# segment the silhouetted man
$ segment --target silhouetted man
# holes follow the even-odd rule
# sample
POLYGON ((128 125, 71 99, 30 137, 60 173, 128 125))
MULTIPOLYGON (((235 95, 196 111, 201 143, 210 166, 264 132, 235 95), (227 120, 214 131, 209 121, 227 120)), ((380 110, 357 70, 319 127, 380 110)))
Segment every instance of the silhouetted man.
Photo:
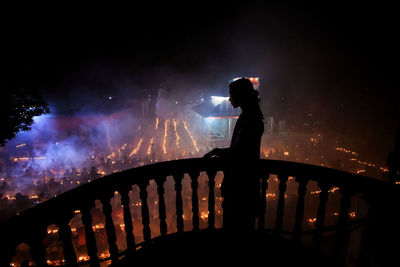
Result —
POLYGON ((254 89, 250 80, 245 78, 241 78, 230 83, 229 88, 230 97, 229 100, 234 108, 240 107, 242 111, 236 123, 229 148, 216 148, 206 154, 203 158, 209 158, 218 157, 228 160, 228 167, 224 172, 224 179, 221 188, 221 193, 224 198, 222 206, 224 210, 224 216, 223 221, 224 229, 239 230, 253 230, 257 213, 260 194, 259 188, 260 182, 257 167, 257 163, 260 158, 260 152, 261 138, 264 130, 263 115, 260 108, 258 92, 254 89))

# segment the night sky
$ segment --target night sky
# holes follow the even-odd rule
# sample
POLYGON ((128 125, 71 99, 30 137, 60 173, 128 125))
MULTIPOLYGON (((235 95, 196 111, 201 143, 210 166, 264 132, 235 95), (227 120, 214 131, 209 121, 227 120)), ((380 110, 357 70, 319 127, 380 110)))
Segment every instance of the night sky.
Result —
POLYGON ((293 121, 310 112, 330 123, 330 127, 348 134, 367 136, 376 143, 380 138, 393 139, 398 111, 396 94, 399 90, 398 67, 400 46, 397 40, 399 21, 394 5, 354 4, 339 4, 335 2, 322 5, 267 4, 260 2, 245 1, 227 4, 207 2, 161 5, 156 2, 134 6, 104 7, 20 7, 3 11, 5 15, 2 24, 2 61, 5 77, 2 82, 4 88, 25 87, 37 87, 49 102, 63 105, 69 102, 86 102, 112 94, 118 97, 129 95, 144 96, 163 85, 177 91, 208 89, 224 93, 229 79, 239 76, 257 76, 261 78, 263 104, 267 113, 293 121))

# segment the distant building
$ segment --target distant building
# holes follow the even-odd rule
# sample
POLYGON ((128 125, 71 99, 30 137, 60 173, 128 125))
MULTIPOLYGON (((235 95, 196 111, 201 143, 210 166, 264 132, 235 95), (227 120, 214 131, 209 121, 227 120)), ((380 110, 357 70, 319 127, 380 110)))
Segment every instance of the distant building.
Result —
MULTIPOLYGON (((241 112, 240 108, 234 109, 232 106, 227 96, 212 96, 191 108, 195 113, 194 120, 197 126, 197 129, 204 138, 209 148, 225 146, 229 146, 234 127, 241 112)), ((260 87, 259 77, 247 77, 253 84, 255 90, 259 91, 260 87)), ((231 82, 235 80, 240 78, 231 79, 231 82)), ((271 125, 270 129, 272 132, 272 125, 271 125)))
POLYGON ((240 109, 234 109, 231 105, 227 97, 215 96, 211 96, 209 99, 202 103, 192 107, 192 110, 196 113, 197 119, 198 130, 205 138, 209 147, 224 146, 229 145, 229 141, 231 137, 235 123, 240 114, 240 109))

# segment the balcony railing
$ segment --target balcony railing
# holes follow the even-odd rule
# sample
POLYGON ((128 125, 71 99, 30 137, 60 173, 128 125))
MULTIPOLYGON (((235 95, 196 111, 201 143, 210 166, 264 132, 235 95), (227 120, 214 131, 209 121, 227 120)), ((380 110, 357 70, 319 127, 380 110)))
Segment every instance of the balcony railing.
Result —
MULTIPOLYGON (((191 183, 191 232, 201 232, 199 208, 198 181, 200 173, 206 173, 208 180, 208 233, 220 227, 216 226, 216 209, 216 185, 215 180, 217 173, 225 170, 228 163, 220 160, 187 159, 152 164, 112 174, 83 185, 44 202, 0 224, 1 266, 9 266, 17 246, 22 243, 29 244, 31 260, 38 266, 48 266, 44 241, 48 225, 57 225, 60 242, 60 251, 64 251, 62 265, 76 266, 84 263, 99 267, 101 262, 107 260, 115 264, 128 257, 133 261, 138 248, 152 240, 147 187, 154 181, 157 187, 159 226, 160 238, 168 236, 167 214, 164 183, 167 177, 172 176, 174 181, 175 198, 176 232, 184 234, 184 213, 182 193, 182 183, 185 174, 189 175, 191 183), (91 212, 96 200, 100 200, 105 220, 105 229, 109 250, 109 257, 100 257, 95 234, 92 226, 93 220, 91 212), (85 262, 78 259, 71 237, 72 233, 69 223, 76 210, 80 211, 85 231, 85 241, 88 258, 85 262), (139 245, 135 240, 129 194, 134 185, 138 186, 141 203, 141 216, 144 241, 139 245), (112 215, 113 208, 110 202, 117 190, 121 197, 126 245, 126 250, 118 249, 114 221, 112 215)), ((309 246, 318 251, 325 251, 324 248, 329 247, 326 253, 335 260, 336 265, 345 265, 348 261, 350 247, 358 246, 355 264, 362 266, 378 266, 382 263, 397 260, 400 220, 395 216, 399 214, 400 192, 398 186, 362 176, 318 166, 292 162, 269 160, 259 160, 261 205, 260 214, 257 223, 257 230, 270 232, 306 245, 308 239, 309 246), (307 186, 311 181, 319 186, 317 193, 317 207, 312 229, 304 230, 307 186), (267 227, 266 222, 269 208, 267 198, 268 187, 271 183, 272 177, 276 177, 278 184, 275 219, 272 227, 267 227), (327 207, 332 189, 339 190, 340 200, 337 204, 337 220, 335 224, 326 225, 327 207), (289 215, 285 214, 285 197, 288 180, 297 182, 297 198, 295 207, 289 215), (353 199, 358 199, 355 219, 349 215, 353 199), (288 230, 283 224, 286 217, 293 219, 292 229, 288 230), (353 234, 357 231, 363 233, 356 238, 353 234)))

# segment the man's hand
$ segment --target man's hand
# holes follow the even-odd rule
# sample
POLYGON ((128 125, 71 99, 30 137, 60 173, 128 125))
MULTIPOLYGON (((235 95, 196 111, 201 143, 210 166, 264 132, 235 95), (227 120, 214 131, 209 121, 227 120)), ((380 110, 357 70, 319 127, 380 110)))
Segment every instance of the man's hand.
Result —
POLYGON ((219 148, 215 148, 213 149, 209 152, 205 154, 202 158, 205 159, 207 159, 219 157, 221 156, 221 149, 219 148))

